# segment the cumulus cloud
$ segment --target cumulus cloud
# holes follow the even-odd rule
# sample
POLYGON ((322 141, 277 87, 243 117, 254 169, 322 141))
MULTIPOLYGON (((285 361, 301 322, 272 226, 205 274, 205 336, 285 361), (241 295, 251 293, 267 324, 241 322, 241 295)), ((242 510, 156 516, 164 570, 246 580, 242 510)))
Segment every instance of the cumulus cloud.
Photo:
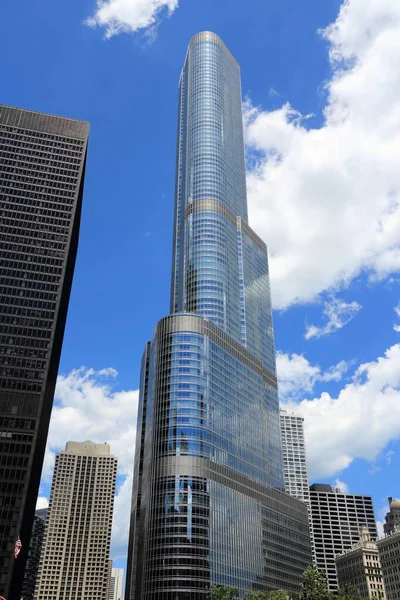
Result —
POLYGON ((344 361, 342 361, 323 372, 319 366, 311 364, 303 355, 277 352, 277 369, 279 384, 279 393, 281 401, 285 401, 303 398, 304 396, 313 392, 315 384, 319 382, 339 381, 347 371, 351 364, 344 361))
MULTIPOLYGON (((56 451, 64 450, 67 441, 83 441, 89 439, 98 443, 107 442, 111 448, 111 453, 118 457, 118 488, 116 493, 113 526, 112 549, 114 554, 123 553, 126 549, 129 521, 130 491, 132 483, 133 461, 135 446, 138 390, 122 391, 115 391, 112 386, 117 383, 118 372, 114 369, 103 369, 98 371, 81 367, 58 377, 55 395, 55 402, 52 414, 42 478, 43 483, 50 483, 52 476, 56 451)), ((47 499, 42 496, 39 500, 42 506, 45 506, 47 499)))
POLYGON ((333 486, 334 487, 338 489, 344 494, 348 494, 349 492, 349 488, 348 484, 343 481, 339 480, 341 479, 336 479, 333 486))
POLYGON ((313 399, 293 400, 287 395, 283 406, 304 416, 304 422, 310 473, 312 478, 333 476, 349 466, 357 457, 373 462, 392 440, 398 439, 400 435, 400 343, 389 348, 383 356, 372 362, 363 364, 356 369, 351 382, 344 386, 335 397, 326 392, 313 399))
POLYGON ((36 506, 36 510, 41 509, 48 508, 49 502, 47 497, 43 496, 39 496, 37 499, 36 506))
POLYGON ((332 333, 348 324, 357 314, 361 310, 362 306, 355 301, 347 303, 337 298, 333 298, 328 302, 326 302, 323 311, 323 313, 326 318, 326 323, 321 328, 314 325, 310 325, 306 327, 305 339, 309 339, 315 337, 319 338, 332 333))
POLYGON ((269 246, 274 307, 283 308, 295 303, 313 301, 323 291, 340 289, 363 271, 376 280, 398 270, 400 266, 400 93, 400 3, 396 0, 345 0, 335 22, 320 33, 327 42, 332 73, 327 85, 322 127, 312 127, 312 120, 302 115, 287 102, 279 110, 267 111, 252 105, 248 100, 245 105, 245 132, 249 155, 248 185, 250 221, 269 246))
POLYGON ((96 0, 97 7, 93 16, 87 19, 86 23, 90 26, 94 27, 99 26, 104 27, 106 31, 105 36, 108 38, 121 33, 134 33, 140 30, 153 30, 162 14, 166 14, 171 15, 178 7, 178 0, 96 0))

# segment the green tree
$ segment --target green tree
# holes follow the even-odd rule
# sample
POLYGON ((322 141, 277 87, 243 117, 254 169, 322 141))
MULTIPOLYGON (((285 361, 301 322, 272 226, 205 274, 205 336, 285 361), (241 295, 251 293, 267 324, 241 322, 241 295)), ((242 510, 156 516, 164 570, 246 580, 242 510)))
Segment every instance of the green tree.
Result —
POLYGON ((362 598, 358 590, 358 589, 353 586, 345 586, 344 588, 339 590, 337 596, 338 600, 362 600, 362 598))
POLYGON ((325 575, 310 565, 306 570, 303 575, 302 587, 300 596, 300 600, 332 600, 333 596, 329 591, 325 575))
POLYGON ((236 600, 238 597, 238 588, 236 587, 218 585, 220 586, 213 586, 210 591, 210 600, 236 600))
POLYGON ((268 592, 262 591, 248 591, 245 595, 244 600, 269 600, 269 597, 268 592))

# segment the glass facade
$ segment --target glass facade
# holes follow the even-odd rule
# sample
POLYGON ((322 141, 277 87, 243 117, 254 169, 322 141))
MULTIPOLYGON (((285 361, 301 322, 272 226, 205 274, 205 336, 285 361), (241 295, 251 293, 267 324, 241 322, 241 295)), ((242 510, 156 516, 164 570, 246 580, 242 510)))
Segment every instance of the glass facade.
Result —
POLYGON ((44 455, 78 242, 89 124, 81 122, 0 105, 0 596, 19 598, 29 546, 44 455), (16 562, 13 556, 15 543, 19 534, 22 542, 22 550, 16 562))
POLYGON ((298 592, 302 572, 311 561, 306 506, 282 493, 284 488, 273 331, 266 246, 248 226, 241 102, 240 72, 238 65, 221 40, 211 32, 198 33, 190 43, 181 76, 177 160, 173 265, 172 270, 171 315, 158 323, 152 342, 148 344, 143 358, 127 577, 127 599, 177 600, 206 598, 211 585, 238 585, 241 595, 248 589, 272 589, 282 587, 298 592))

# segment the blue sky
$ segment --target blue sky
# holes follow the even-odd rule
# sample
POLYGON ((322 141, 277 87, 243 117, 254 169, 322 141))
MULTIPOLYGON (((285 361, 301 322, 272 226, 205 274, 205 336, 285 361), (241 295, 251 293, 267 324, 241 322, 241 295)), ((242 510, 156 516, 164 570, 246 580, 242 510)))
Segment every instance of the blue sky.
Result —
POLYGON ((1 103, 88 120, 91 128, 81 236, 41 493, 47 496, 54 454, 69 439, 107 441, 121 460, 112 552, 117 564, 124 564, 135 426, 140 357, 158 319, 168 313, 172 231, 178 78, 189 40, 196 32, 207 29, 219 33, 241 65, 248 164, 250 223, 269 245, 276 341, 282 402, 301 411, 305 418, 311 480, 338 482, 353 493, 372 493, 378 520, 382 520, 387 495, 400 496, 399 471, 400 389, 400 317, 395 310, 399 303, 400 231, 400 57, 400 5, 397 0, 280 0, 247 0, 246 4, 233 0, 141 0, 70 0, 17 3, 7 0, 0 5, 1 103))

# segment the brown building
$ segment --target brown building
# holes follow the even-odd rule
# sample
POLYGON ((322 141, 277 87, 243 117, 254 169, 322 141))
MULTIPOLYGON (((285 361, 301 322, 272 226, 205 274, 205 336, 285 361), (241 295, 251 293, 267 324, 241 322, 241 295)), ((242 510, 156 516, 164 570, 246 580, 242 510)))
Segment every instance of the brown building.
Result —
POLYGON ((339 588, 344 588, 348 586, 355 588, 363 599, 378 598, 376 599, 386 600, 385 590, 378 549, 376 543, 372 541, 369 531, 367 527, 362 527, 360 531, 360 542, 352 547, 352 549, 336 557, 336 566, 339 588))

